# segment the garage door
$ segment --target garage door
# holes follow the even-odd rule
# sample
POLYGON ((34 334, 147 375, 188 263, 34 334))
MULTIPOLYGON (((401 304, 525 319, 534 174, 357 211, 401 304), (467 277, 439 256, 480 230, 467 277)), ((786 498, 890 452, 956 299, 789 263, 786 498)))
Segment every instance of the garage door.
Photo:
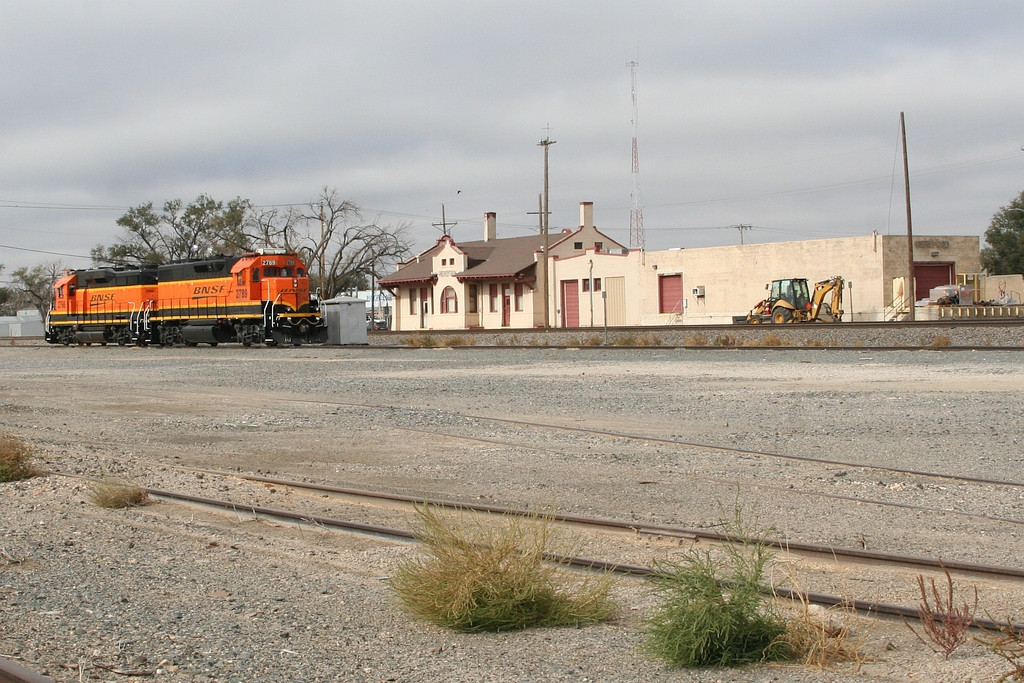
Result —
POLYGON ((920 300, 928 297, 932 288, 944 285, 955 284, 955 263, 914 263, 915 281, 915 300, 920 300))
POLYGON ((682 313, 682 274, 672 274, 659 276, 658 287, 659 285, 659 313, 678 314, 682 313))

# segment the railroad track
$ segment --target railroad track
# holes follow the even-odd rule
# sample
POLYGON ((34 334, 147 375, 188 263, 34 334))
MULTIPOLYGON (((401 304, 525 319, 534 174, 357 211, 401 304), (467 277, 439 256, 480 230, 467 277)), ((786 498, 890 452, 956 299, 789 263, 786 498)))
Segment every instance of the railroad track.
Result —
MULTIPOLYGON (((535 421, 435 409, 428 410, 374 403, 331 400, 325 398, 275 394, 260 394, 261 403, 292 403, 377 412, 385 410, 423 416, 424 423, 442 418, 445 423, 464 420, 466 433, 462 433, 458 424, 447 429, 431 429, 389 426, 393 429, 423 436, 442 437, 489 445, 497 445, 555 454, 563 453, 543 438, 525 438, 521 435, 512 440, 494 437, 476 436, 482 425, 492 424, 544 432, 559 432, 701 451, 714 452, 737 456, 885 473, 952 483, 998 487, 1015 490, 1024 488, 1024 482, 891 466, 878 463, 869 463, 788 453, 740 448, 718 444, 584 426, 535 421)), ((711 482, 738 488, 752 487, 790 497, 818 498, 859 505, 957 517, 968 521, 979 520, 1017 526, 1024 525, 1024 518, 929 505, 922 505, 862 496, 853 496, 818 490, 777 486, 764 482, 687 474, 689 480, 711 482)), ((211 392, 181 392, 192 400, 224 398, 222 394, 211 392)), ((174 399, 178 392, 165 392, 164 398, 174 399)), ((686 530, 686 534, 693 535, 693 530, 686 530)))
MULTIPOLYGON (((814 555, 820 558, 888 565, 899 569, 948 571, 951 575, 983 576, 991 579, 1017 581, 1024 577, 1024 568, 960 562, 947 562, 934 558, 908 556, 771 539, 761 539, 767 545, 787 554, 814 555)), ((155 489, 145 489, 156 498, 301 524, 310 524, 319 528, 352 532, 409 541, 416 540, 417 533, 409 530, 306 513, 155 489)), ((423 498, 278 479, 205 469, 205 473, 237 478, 252 482, 375 502, 400 503, 407 506, 425 505, 452 511, 482 513, 535 518, 538 513, 499 506, 423 498)), ((750 543, 756 539, 737 538, 711 531, 660 525, 639 525, 634 522, 571 515, 545 514, 547 518, 559 524, 605 531, 719 543, 750 543)), ((913 619, 919 619, 918 608, 870 600, 854 599, 817 592, 774 587, 765 591, 786 600, 801 600, 825 606, 843 606, 868 615, 882 615, 913 619)), ((648 566, 612 561, 589 557, 550 555, 549 559, 583 569, 647 578, 656 572, 648 566)), ((972 626, 994 630, 1010 626, 1008 622, 976 617, 972 626)), ((1014 628, 1024 628, 1024 624, 1014 624, 1014 628)))
MULTIPOLYGON (((1024 568, 954 561, 808 543, 797 543, 772 538, 750 539, 708 530, 556 513, 542 513, 496 505, 437 499, 305 482, 227 471, 175 466, 179 469, 298 492, 326 494, 337 500, 374 505, 401 506, 411 511, 416 506, 426 506, 462 513, 480 513, 520 517, 543 517, 557 524, 603 532, 712 544, 760 542, 787 556, 813 557, 824 562, 885 566, 902 571, 948 572, 952 576, 982 578, 992 581, 1019 582, 1024 576, 1024 568)), ((146 487, 146 492, 157 499, 289 523, 405 541, 416 541, 417 533, 407 529, 305 512, 146 487)), ((825 593, 774 587, 767 592, 783 599, 804 601, 825 606, 842 606, 866 614, 918 619, 918 608, 873 600, 843 597, 825 593)), ((550 555, 549 559, 582 569, 640 577, 650 577, 656 572, 649 566, 590 557, 550 555)), ((1010 622, 977 617, 974 626, 993 630, 1010 626, 1010 622)), ((89 479, 80 475, 51 472, 55 475, 89 479)), ((1024 628, 1024 624, 1011 624, 1016 628, 1024 628)))

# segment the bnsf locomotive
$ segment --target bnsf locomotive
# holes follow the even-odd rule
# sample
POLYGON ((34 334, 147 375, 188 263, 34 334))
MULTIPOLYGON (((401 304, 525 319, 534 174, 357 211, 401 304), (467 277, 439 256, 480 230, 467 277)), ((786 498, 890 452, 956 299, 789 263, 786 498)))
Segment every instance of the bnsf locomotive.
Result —
POLYGON ((54 284, 54 301, 47 320, 45 335, 48 343, 162 345, 239 342, 245 345, 318 343, 326 340, 326 327, 316 298, 311 296, 306 268, 294 252, 261 252, 184 261, 155 266, 117 267, 68 271, 54 284))

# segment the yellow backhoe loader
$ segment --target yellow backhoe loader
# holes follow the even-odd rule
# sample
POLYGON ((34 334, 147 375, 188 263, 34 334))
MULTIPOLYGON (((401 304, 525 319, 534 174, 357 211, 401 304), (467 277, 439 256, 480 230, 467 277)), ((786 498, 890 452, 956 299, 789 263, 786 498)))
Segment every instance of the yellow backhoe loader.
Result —
POLYGON ((761 301, 747 315, 746 322, 750 324, 772 323, 777 324, 793 322, 840 322, 843 314, 842 305, 842 290, 844 282, 842 276, 836 276, 815 284, 813 294, 809 290, 807 278, 795 278, 775 280, 765 286, 770 290, 769 297, 761 301), (832 298, 827 303, 825 299, 830 293, 832 298))

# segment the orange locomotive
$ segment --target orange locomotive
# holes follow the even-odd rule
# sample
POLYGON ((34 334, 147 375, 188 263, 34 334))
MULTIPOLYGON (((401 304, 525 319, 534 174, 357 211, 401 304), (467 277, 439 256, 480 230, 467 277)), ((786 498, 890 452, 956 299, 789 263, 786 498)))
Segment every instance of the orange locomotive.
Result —
POLYGON ((224 256, 151 266, 86 269, 66 272, 54 285, 54 301, 46 323, 46 340, 51 343, 159 345, 238 342, 244 345, 320 343, 326 339, 326 328, 316 296, 311 298, 306 268, 294 252, 261 252, 230 257, 224 256))

